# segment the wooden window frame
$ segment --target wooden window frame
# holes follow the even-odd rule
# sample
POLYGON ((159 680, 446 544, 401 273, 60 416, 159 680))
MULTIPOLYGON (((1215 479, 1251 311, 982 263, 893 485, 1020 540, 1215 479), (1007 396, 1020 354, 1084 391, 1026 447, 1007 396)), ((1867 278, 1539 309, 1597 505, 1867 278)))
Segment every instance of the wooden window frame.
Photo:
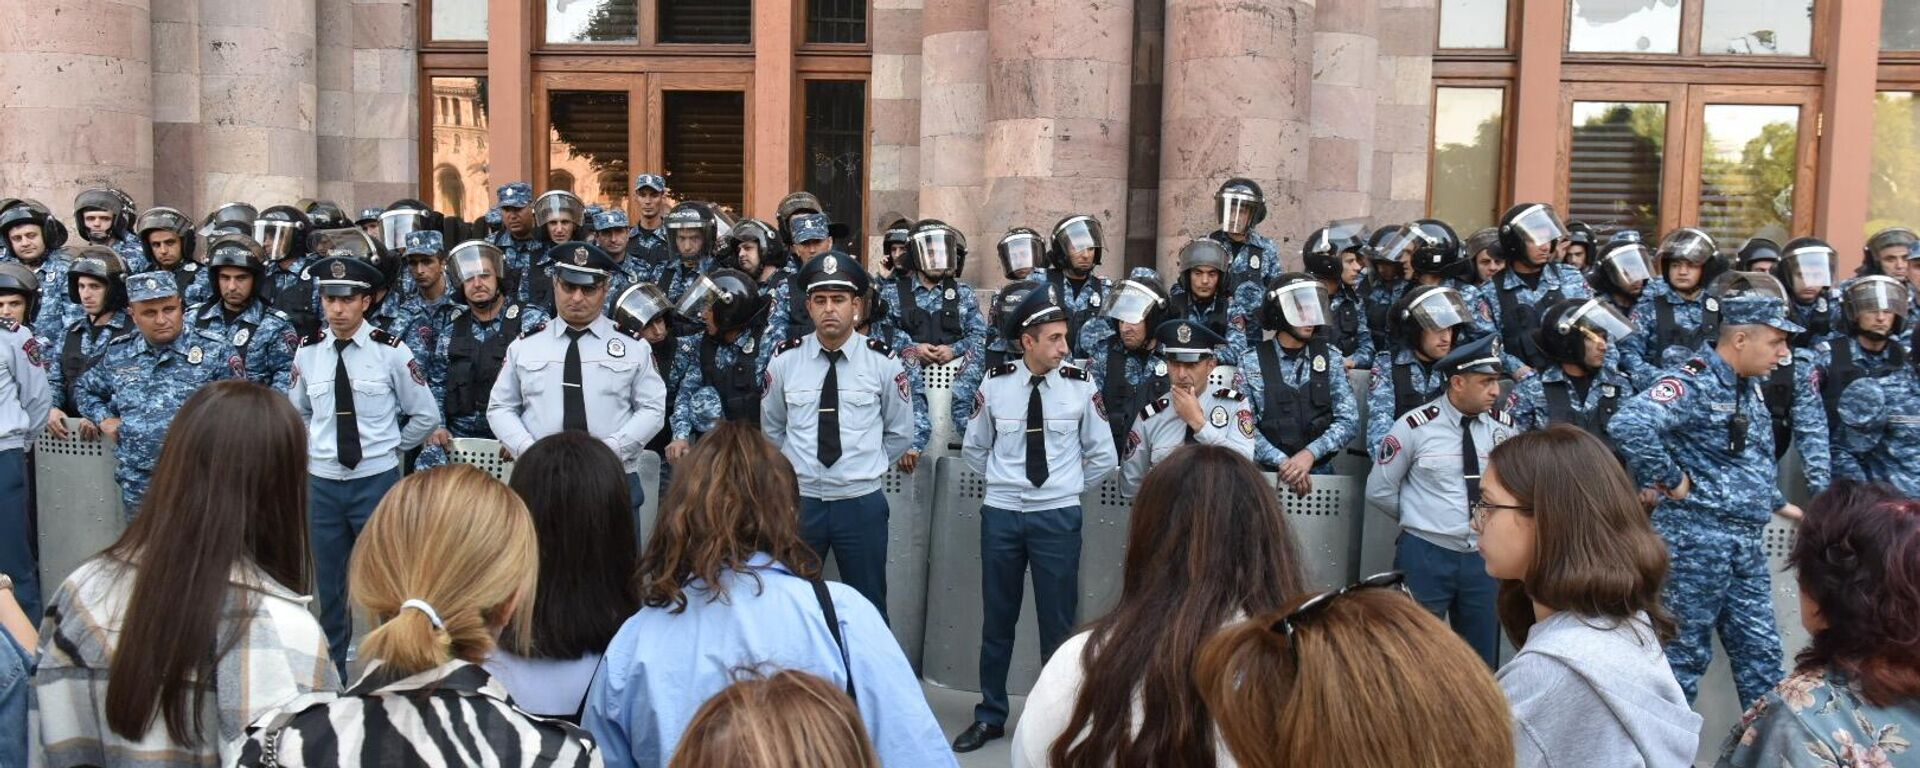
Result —
POLYGON ((1811 66, 1818 69, 1828 60, 1827 49, 1828 25, 1834 23, 1836 0, 1815 0, 1815 12, 1810 30, 1809 53, 1803 56, 1769 55, 1700 54, 1700 36, 1703 30, 1705 0, 1682 0, 1677 53, 1577 52, 1571 50, 1572 0, 1534 0, 1540 2, 1562 1, 1566 4, 1560 45, 1563 67, 1580 63, 1613 64, 1659 64, 1668 67, 1689 65, 1719 67, 1770 69, 1783 66, 1811 66))
POLYGON ((1517 43, 1521 29, 1519 9, 1514 0, 1506 0, 1505 16, 1504 45, 1499 48, 1446 48, 1441 45, 1440 17, 1444 12, 1445 0, 1437 0, 1435 7, 1435 30, 1433 42, 1433 57, 1436 61, 1444 59, 1459 60, 1513 59, 1518 51, 1517 43))
MULTIPOLYGON (((440 0, 423 0, 416 4, 416 24, 418 49, 423 56, 430 52, 453 52, 470 51, 485 52, 489 43, 488 39, 474 40, 457 40, 437 41, 433 39, 432 9, 435 2, 440 0)), ((483 11, 488 4, 482 0, 481 5, 483 11)), ((489 25, 489 37, 493 34, 489 25)))
MULTIPOLYGON (((1428 156, 1425 213, 1432 216, 1435 178, 1434 166, 1437 156, 1434 134, 1438 105, 1437 93, 1439 88, 1457 88, 1500 89, 1502 93, 1501 129, 1500 134, 1501 145, 1496 173, 1497 184, 1494 209, 1498 211, 1512 195, 1511 167, 1515 126, 1513 115, 1516 88, 1511 79, 1488 78, 1442 77, 1435 75, 1430 87, 1429 122, 1429 137, 1426 150, 1428 156)), ((1562 204, 1558 210, 1566 210, 1562 204)))
MULTIPOLYGON (((852 66, 853 62, 841 57, 808 57, 805 68, 797 61, 791 125, 795 126, 792 149, 789 153, 789 178, 796 180, 797 185, 803 187, 806 176, 806 135, 805 120, 807 83, 814 81, 861 81, 867 104, 863 110, 863 129, 861 201, 862 216, 870 218, 873 214, 871 181, 873 153, 873 103, 870 59, 862 59, 863 67, 852 66)), ((869 236, 879 228, 863 220, 857 228, 869 236)))

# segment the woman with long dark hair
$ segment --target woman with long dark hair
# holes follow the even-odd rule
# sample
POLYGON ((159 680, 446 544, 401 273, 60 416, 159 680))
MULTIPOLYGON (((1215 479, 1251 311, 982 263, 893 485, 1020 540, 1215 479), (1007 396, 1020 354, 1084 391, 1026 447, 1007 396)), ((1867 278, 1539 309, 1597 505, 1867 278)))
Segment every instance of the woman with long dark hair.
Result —
POLYGON ((1723 745, 1719 767, 1911 766, 1920 755, 1912 742, 1920 732, 1920 503, 1885 485, 1857 485, 1843 481, 1814 499, 1802 521, 1789 559, 1798 576, 1803 626, 1812 634, 1812 643, 1796 657, 1796 669, 1771 692, 1754 703, 1723 745))
POLYGON ((1627 475, 1604 442, 1579 427, 1561 424, 1509 438, 1491 452, 1472 520, 1488 574, 1501 581, 1497 611, 1510 640, 1522 650, 1498 672, 1500 682, 1512 706, 1518 766, 1670 766, 1690 764, 1697 750, 1700 724, 1675 679, 1661 646, 1674 636, 1675 625, 1660 601, 1669 563, 1666 547, 1652 526, 1627 475))
POLYGON ((1230 449, 1198 445, 1179 449, 1148 474, 1133 504, 1121 597, 1111 613, 1064 642, 1040 675, 1013 737, 1014 766, 1186 766, 1196 768, 1233 764, 1224 746, 1216 743, 1211 719, 1191 673, 1191 662, 1205 641, 1230 622, 1279 609, 1290 595, 1304 590, 1304 578, 1278 498, 1253 463, 1230 449))
POLYGON ((201 765, 232 760, 228 747, 255 716, 306 693, 340 687, 321 628, 308 607, 306 429, 285 396, 255 383, 230 381, 207 385, 191 396, 173 420, 146 497, 144 511, 112 546, 74 571, 55 593, 46 613, 44 650, 36 675, 36 693, 48 766, 201 765))
POLYGON ((631 580, 638 559, 631 504, 621 459, 601 441, 581 431, 563 431, 541 439, 516 461, 510 485, 526 504, 534 522, 539 545, 539 581, 533 608, 515 621, 527 624, 528 633, 508 633, 485 666, 508 690, 521 708, 533 714, 579 722, 589 686, 607 645, 624 622, 640 607, 631 580))

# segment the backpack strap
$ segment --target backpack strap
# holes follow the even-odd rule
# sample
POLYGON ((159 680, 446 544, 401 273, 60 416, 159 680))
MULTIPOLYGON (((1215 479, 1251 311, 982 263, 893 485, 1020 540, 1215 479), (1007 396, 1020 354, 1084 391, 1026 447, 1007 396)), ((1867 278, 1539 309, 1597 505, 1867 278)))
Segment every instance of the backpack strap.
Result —
POLYGON ((845 692, 857 703, 857 696, 854 686, 853 672, 847 646, 840 629, 837 614, 824 579, 810 579, 813 591, 828 625, 831 634, 837 646, 847 673, 845 692))

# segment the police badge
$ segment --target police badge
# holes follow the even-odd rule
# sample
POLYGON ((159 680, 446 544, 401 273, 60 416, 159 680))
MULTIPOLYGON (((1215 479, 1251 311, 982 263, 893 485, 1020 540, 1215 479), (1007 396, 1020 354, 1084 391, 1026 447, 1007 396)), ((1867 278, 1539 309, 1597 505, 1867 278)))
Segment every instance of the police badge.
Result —
POLYGON ((1324 373, 1327 369, 1327 364, 1325 356, 1314 356, 1312 363, 1312 368, 1315 373, 1324 373))
POLYGON ((234 334, 232 341, 233 345, 237 348, 243 348, 251 337, 251 329, 243 328, 234 334))
POLYGON ((626 350, 624 345, 618 338, 609 339, 607 347, 607 353, 611 356, 617 358, 625 357, 626 350))
POLYGON ((1176 328, 1176 338, 1178 342, 1183 344, 1191 342, 1192 334, 1190 325, 1182 324, 1176 328))
POLYGON ((335 261, 331 266, 330 275, 335 279, 341 279, 345 278, 347 270, 344 261, 335 261))
POLYGON ((1096 292, 1091 295, 1089 301, 1090 306, 1097 308, 1101 306, 1102 302, 1102 299, 1100 294, 1096 292))
POLYGON ((823 260, 822 265, 822 272, 826 274, 833 274, 837 272, 838 267, 837 258, 831 255, 827 255, 823 260))
POLYGON ((753 335, 745 335, 742 352, 749 354, 753 354, 755 347, 755 343, 753 335))
POLYGON ((1216 428, 1226 427, 1229 422, 1229 417, 1226 409, 1222 406, 1215 406, 1209 416, 1209 423, 1216 428))
POLYGON ((191 364, 197 365, 201 363, 204 358, 204 354, 202 348, 198 346, 194 346, 190 348, 187 357, 187 361, 191 364))
POLYGON ((1253 270, 1258 270, 1261 268, 1262 262, 1261 258, 1257 255, 1252 255, 1249 259, 1249 267, 1253 270))
POLYGON ((950 301, 956 298, 956 289, 950 287, 945 290, 943 295, 945 299, 950 301))
POLYGON ((1167 375, 1167 368, 1166 363, 1162 360, 1156 360, 1153 367, 1153 371, 1154 375, 1163 377, 1167 375))
POLYGON ((511 320, 516 319, 520 313, 520 309, 519 305, 512 305, 507 308, 505 315, 506 319, 511 320))
POLYGON ((1604 398, 1612 398, 1616 396, 1617 390, 1615 385, 1608 384, 1602 386, 1602 393, 1604 398))

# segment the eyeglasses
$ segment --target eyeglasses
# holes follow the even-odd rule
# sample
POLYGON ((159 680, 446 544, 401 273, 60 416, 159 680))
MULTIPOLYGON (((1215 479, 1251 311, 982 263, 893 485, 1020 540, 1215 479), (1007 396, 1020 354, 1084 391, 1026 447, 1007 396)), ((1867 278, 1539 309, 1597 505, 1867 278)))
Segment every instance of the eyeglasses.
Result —
POLYGON ((1470 527, 1475 533, 1479 533, 1491 517, 1494 511, 1503 509, 1523 512, 1530 511, 1530 507, 1515 505, 1508 505, 1494 504, 1483 500, 1473 504, 1470 508, 1470 527))
POLYGON ((1400 571, 1390 571, 1366 577, 1357 582, 1336 590, 1321 593, 1303 602, 1270 627, 1270 631, 1282 634, 1287 640, 1289 649, 1297 666, 1298 654, 1295 636, 1298 627, 1303 620, 1324 609, 1336 599, 1356 590, 1374 588, 1397 588, 1401 593, 1412 596, 1405 584, 1405 574, 1400 571))

